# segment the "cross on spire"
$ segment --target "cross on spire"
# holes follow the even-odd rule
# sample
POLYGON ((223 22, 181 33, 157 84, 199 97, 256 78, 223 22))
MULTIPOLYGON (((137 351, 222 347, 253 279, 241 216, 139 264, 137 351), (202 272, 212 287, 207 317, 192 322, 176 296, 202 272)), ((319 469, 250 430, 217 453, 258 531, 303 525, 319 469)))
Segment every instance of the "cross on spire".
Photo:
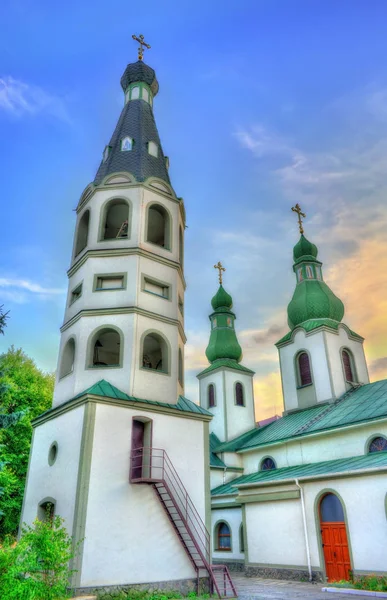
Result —
POLYGON ((217 261, 219 262, 215 265, 214 266, 215 269, 218 269, 219 273, 219 284, 222 285, 222 272, 224 272, 226 270, 222 265, 220 261, 217 261))
POLYGON ((148 49, 152 48, 151 47, 149 44, 144 41, 144 37, 141 33, 139 37, 138 37, 134 34, 133 33, 132 37, 135 41, 139 42, 140 46, 138 49, 138 58, 139 60, 143 60, 143 54, 144 50, 143 46, 144 46, 148 49))
POLYGON ((298 218, 299 230, 302 235, 304 232, 302 221, 301 217, 306 218, 306 214, 301 211, 301 208, 298 203, 293 207, 290 209, 298 214, 298 218))

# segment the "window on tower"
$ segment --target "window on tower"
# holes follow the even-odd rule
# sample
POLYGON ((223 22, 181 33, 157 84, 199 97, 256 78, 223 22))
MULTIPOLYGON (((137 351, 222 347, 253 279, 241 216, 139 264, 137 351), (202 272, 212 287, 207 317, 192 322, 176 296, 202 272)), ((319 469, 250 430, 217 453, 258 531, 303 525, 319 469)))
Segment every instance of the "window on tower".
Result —
POLYGON ((158 371, 162 373, 169 373, 169 356, 167 342, 161 334, 155 332, 151 332, 144 337, 142 347, 142 359, 140 367, 144 369, 148 369, 152 371, 158 371))
POLYGON ((75 353, 75 342, 74 338, 70 338, 66 343, 63 349, 62 357, 60 366, 59 375, 60 378, 64 377, 69 374, 73 372, 74 367, 75 353))
POLYGON ((78 226, 76 239, 75 252, 75 257, 87 246, 89 229, 90 211, 86 210, 80 219, 78 226))
POLYGON ((301 352, 297 358, 297 379, 298 387, 300 387, 312 384, 312 377, 309 356, 306 352, 301 352))
POLYGON ((140 87, 138 86, 133 86, 131 90, 131 100, 134 100, 139 98, 140 96, 140 87))
POLYGON ((105 205, 102 215, 102 223, 100 239, 102 240, 123 239, 127 239, 129 236, 129 223, 130 211, 128 201, 121 199, 113 199, 105 205))
POLYGON ((184 372, 183 355, 181 350, 179 347, 178 360, 178 380, 181 385, 183 385, 184 379, 184 372))
POLYGON ((356 381, 355 376, 355 368, 353 356, 351 352, 347 349, 342 349, 342 360, 345 377, 346 381, 352 383, 356 381))
POLYGON ((142 92, 142 99, 149 103, 149 93, 148 89, 144 86, 143 85, 142 92))
POLYGON ((151 141, 149 141, 148 144, 148 153, 152 156, 157 157, 158 155, 158 146, 155 142, 151 141))
POLYGON ((170 238, 171 225, 170 222, 170 217, 166 209, 161 204, 153 204, 148 207, 147 224, 147 232, 146 241, 150 242, 161 247, 169 250, 171 249, 170 238))
POLYGON ((237 406, 243 406, 245 405, 244 396, 244 389, 242 383, 238 382, 235 385, 235 402, 237 406))
POLYGON ((121 360, 121 344, 122 338, 120 334, 116 329, 108 328, 104 328, 99 330, 92 336, 89 351, 89 366, 92 368, 115 367, 120 366, 121 360))
POLYGON ((211 408, 215 406, 215 388, 214 384, 209 384, 208 389, 208 408, 211 408))
POLYGON ((131 151, 133 148, 133 140, 131 137, 127 136, 121 140, 121 151, 131 151))

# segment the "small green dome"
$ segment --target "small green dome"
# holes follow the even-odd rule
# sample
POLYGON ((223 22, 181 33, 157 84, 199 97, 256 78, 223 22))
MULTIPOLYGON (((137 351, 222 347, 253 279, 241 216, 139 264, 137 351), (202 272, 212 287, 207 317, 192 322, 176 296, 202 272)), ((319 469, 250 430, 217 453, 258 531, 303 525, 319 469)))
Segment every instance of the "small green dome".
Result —
POLYGON ((297 285, 291 301, 288 306, 288 323, 290 328, 293 329, 299 324, 311 319, 331 319, 340 322, 344 315, 344 306, 342 302, 331 290, 324 281, 314 280, 305 280, 297 285))
POLYGON ((305 256, 316 258, 318 253, 318 250, 316 245, 310 242, 305 238, 303 234, 302 234, 299 241, 294 247, 293 252, 294 260, 297 261, 302 257, 305 256))
POLYGON ((231 309, 233 303, 232 298, 224 289, 222 285, 220 285, 218 290, 214 297, 212 298, 211 303, 214 311, 220 308, 226 308, 231 309))
POLYGON ((226 327, 224 328, 217 328, 212 330, 209 343, 206 350, 206 356, 211 363, 218 359, 232 359, 238 362, 242 359, 242 349, 238 342, 234 329, 230 329, 226 327))

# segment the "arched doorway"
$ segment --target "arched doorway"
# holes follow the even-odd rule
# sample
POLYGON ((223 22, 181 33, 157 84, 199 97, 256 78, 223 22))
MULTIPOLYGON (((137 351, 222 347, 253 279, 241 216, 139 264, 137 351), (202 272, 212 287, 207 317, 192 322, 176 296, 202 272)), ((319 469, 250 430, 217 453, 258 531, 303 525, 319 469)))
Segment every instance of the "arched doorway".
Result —
POLYGON ((346 527, 343 507, 338 497, 332 493, 327 493, 322 498, 319 506, 321 533, 325 564, 326 574, 328 581, 349 580, 351 567, 346 527))
POLYGON ((151 472, 152 466, 151 462, 152 432, 152 422, 149 418, 143 417, 134 417, 132 421, 131 459, 131 467, 130 480, 146 479, 151 477, 151 472))

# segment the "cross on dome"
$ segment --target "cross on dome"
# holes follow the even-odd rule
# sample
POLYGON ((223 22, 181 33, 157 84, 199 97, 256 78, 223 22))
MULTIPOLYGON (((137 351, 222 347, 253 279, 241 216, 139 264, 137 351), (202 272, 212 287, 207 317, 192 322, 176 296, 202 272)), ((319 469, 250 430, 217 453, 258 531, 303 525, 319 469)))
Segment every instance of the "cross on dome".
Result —
POLYGON ((304 232, 301 216, 305 219, 306 218, 306 214, 302 212, 301 208, 298 203, 293 207, 291 209, 292 211, 297 213, 298 215, 298 221, 300 234, 303 234, 304 232))
POLYGON ((225 272, 226 269, 223 267, 220 261, 218 261, 218 262, 215 266, 214 264, 214 268, 219 270, 219 284, 222 285, 222 272, 225 272))
POLYGON ((143 60, 143 54, 144 50, 143 46, 144 46, 148 49, 152 48, 151 47, 149 44, 144 41, 144 37, 141 33, 139 37, 137 37, 134 33, 131 38, 138 42, 139 42, 140 46, 138 49, 138 58, 139 60, 143 60))

